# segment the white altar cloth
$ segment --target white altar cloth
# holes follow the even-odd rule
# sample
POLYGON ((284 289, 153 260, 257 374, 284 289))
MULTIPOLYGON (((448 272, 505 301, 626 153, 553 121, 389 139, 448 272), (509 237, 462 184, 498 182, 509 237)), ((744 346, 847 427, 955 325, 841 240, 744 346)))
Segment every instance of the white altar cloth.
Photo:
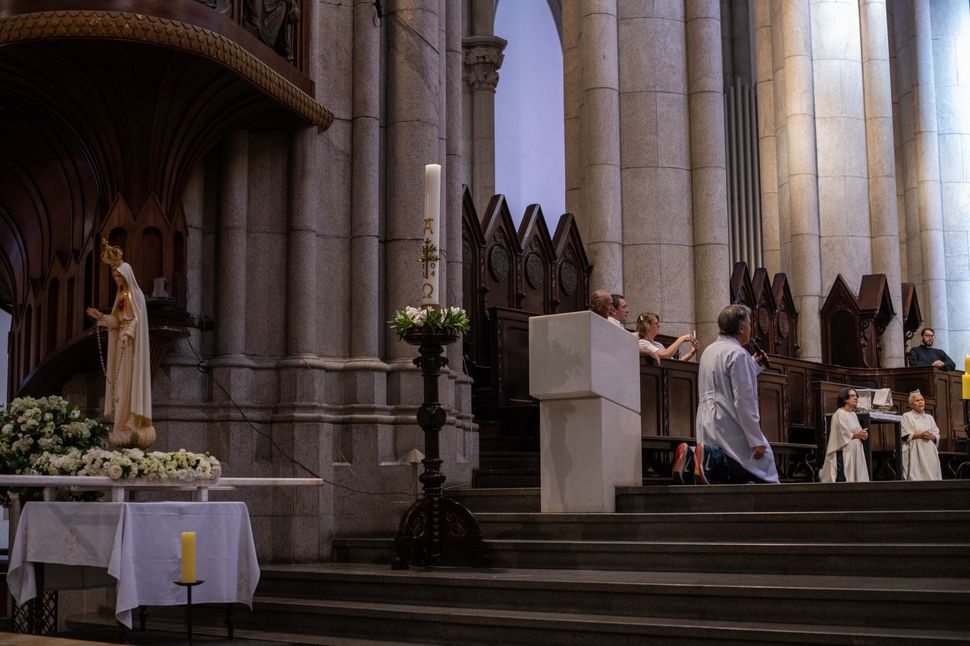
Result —
POLYGON ((44 563, 103 568, 117 583, 115 615, 118 621, 131 628, 131 610, 140 606, 182 605, 186 600, 186 588, 175 584, 181 573, 181 531, 195 531, 197 538, 197 577, 206 583, 193 588, 193 603, 243 603, 250 607, 259 578, 259 571, 248 511, 244 502, 82 503, 75 502, 30 502, 23 507, 10 556, 7 584, 12 596, 21 604, 37 596, 34 563, 44 563))

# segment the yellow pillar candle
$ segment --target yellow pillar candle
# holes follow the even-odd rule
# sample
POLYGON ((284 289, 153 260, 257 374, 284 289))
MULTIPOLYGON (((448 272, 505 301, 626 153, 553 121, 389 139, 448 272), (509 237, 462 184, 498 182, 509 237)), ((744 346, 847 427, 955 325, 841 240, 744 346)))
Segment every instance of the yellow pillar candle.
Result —
POLYGON ((965 356, 965 373, 966 373, 970 374, 970 355, 965 356))
POLYGON ((181 534, 181 582, 186 583, 194 583, 196 580, 196 533, 191 531, 183 531, 181 534))
POLYGON ((962 377, 962 399, 966 400, 970 400, 970 374, 964 374, 962 377))

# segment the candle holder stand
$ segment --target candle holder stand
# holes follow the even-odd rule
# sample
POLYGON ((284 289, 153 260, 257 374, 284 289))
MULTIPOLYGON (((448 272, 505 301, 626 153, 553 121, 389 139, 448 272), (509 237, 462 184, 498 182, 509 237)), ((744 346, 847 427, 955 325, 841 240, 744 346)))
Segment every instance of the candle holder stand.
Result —
POLYGON ((193 582, 175 581, 174 583, 187 589, 186 617, 187 643, 186 641, 187 646, 192 646, 192 588, 202 584, 204 580, 197 580, 193 582))
POLYGON ((417 421, 424 431, 425 457, 422 463, 424 469, 418 480, 423 484, 423 493, 403 514, 395 540, 395 555, 392 562, 392 569, 407 569, 411 563, 424 566, 439 565, 462 565, 484 567, 490 566, 490 558, 485 554, 480 527, 472 512, 458 502, 442 495, 442 486, 446 479, 440 468, 439 433, 446 420, 446 412, 438 401, 438 381, 441 368, 449 363, 443 352, 445 346, 457 340, 458 334, 437 333, 418 328, 407 332, 402 336, 406 342, 419 348, 419 356, 413 361, 421 370, 423 378, 424 400, 417 412, 417 421))
POLYGON ((955 469, 955 477, 958 479, 966 479, 970 478, 970 399, 964 399, 962 403, 964 407, 964 417, 965 421, 964 428, 966 447, 966 455, 964 461, 955 469))

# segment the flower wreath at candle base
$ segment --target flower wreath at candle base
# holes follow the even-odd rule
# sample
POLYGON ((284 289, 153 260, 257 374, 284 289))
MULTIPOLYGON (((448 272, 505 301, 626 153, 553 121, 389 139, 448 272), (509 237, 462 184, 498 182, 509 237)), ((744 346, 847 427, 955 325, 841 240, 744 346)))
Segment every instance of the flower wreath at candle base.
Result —
MULTIPOLYGON (((15 475, 53 475, 109 477, 116 480, 139 478, 185 481, 218 479, 221 474, 221 462, 207 453, 192 453, 183 449, 173 452, 148 452, 138 449, 106 450, 108 431, 100 422, 82 417, 78 408, 58 395, 40 398, 26 397, 17 398, 0 411, 0 473, 15 475)), ((10 492, 19 494, 21 501, 38 500, 43 496, 40 488, 0 488, 0 504, 8 506, 10 492)), ((97 492, 68 492, 65 499, 92 500, 101 495, 97 492)))
POLYGON ((390 326, 399 338, 406 340, 409 335, 418 332, 430 334, 456 337, 466 333, 470 330, 470 320, 465 310, 459 307, 436 307, 430 306, 419 308, 409 306, 396 312, 390 326))

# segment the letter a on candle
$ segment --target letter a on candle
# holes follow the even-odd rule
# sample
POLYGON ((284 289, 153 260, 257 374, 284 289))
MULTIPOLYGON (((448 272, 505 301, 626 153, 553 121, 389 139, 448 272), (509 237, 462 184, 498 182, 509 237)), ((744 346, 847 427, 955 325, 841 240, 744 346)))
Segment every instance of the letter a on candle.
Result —
POLYGON ((183 531, 181 534, 181 582, 186 583, 192 583, 196 582, 196 533, 192 531, 183 531))

